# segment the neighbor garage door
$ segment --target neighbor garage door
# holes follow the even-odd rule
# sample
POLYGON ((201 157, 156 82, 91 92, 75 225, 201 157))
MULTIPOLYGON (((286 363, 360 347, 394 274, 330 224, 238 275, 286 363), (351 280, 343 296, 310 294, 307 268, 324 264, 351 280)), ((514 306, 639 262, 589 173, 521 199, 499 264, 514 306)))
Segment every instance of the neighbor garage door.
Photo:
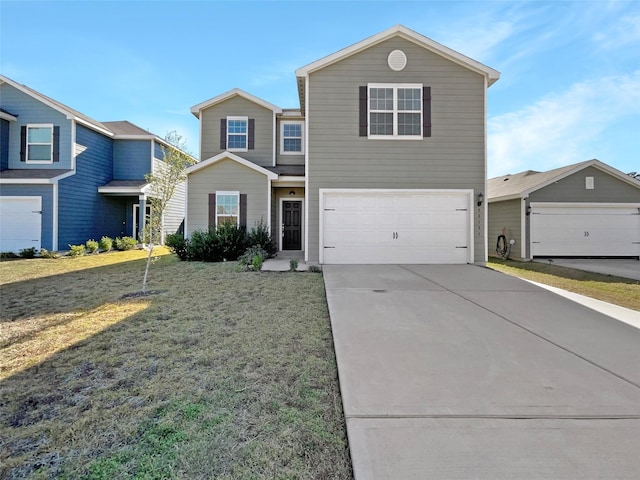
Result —
POLYGON ((323 263, 332 264, 384 264, 405 263, 440 264, 467 263, 471 261, 470 232, 470 191, 388 190, 359 190, 345 191, 321 190, 321 213, 322 217, 320 249, 323 263))
POLYGON ((538 203, 532 202, 530 220, 531 256, 640 256, 640 204, 578 204, 538 203))
POLYGON ((41 210, 41 197, 6 197, 0 197, 0 252, 6 252, 10 251, 16 253, 23 249, 33 247, 38 251, 41 249, 41 223, 42 219, 41 210))

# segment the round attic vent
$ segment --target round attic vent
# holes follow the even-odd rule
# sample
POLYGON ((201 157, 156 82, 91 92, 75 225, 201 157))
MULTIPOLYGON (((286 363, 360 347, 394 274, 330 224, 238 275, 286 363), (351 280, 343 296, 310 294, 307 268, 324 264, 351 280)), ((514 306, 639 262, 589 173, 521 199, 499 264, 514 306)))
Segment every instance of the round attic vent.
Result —
POLYGON ((393 50, 388 56, 388 64, 391 69, 395 71, 400 71, 404 69, 407 63, 407 58, 404 52, 400 50, 393 50))

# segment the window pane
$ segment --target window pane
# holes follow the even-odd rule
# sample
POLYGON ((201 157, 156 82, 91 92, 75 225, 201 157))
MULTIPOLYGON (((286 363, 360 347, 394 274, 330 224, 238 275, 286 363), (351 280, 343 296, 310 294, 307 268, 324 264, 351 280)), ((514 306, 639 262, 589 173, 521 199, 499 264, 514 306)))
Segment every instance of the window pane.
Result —
POLYGON ((247 121, 243 120, 228 120, 228 133, 246 133, 247 131, 247 121))
POLYGON ((52 143, 52 127, 28 127, 28 143, 52 143))
POLYGON ((418 113, 398 113, 398 135, 421 135, 420 114, 418 113))
POLYGON ((30 145, 28 148, 28 160, 39 161, 44 161, 42 160, 51 161, 51 145, 30 145))
POLYGON ((393 88, 371 88, 369 93, 370 101, 370 110, 393 110, 393 88))
POLYGON ((302 151, 301 140, 299 139, 293 139, 285 138, 283 141, 284 147, 284 151, 287 152, 300 152, 302 151))
POLYGON ((420 89, 398 89, 398 110, 409 110, 420 111, 421 109, 420 89))
POLYGON ((284 138, 285 137, 301 137, 301 125, 299 124, 284 124, 283 129, 284 138))
POLYGON ((238 215, 239 205, 239 197, 236 195, 217 195, 216 202, 216 209, 218 215, 238 215))
POLYGON ((370 113, 370 135, 393 135, 393 113, 370 113))
POLYGON ((230 134, 228 137, 228 148, 231 149, 243 149, 247 148, 246 145, 246 135, 234 135, 230 134))

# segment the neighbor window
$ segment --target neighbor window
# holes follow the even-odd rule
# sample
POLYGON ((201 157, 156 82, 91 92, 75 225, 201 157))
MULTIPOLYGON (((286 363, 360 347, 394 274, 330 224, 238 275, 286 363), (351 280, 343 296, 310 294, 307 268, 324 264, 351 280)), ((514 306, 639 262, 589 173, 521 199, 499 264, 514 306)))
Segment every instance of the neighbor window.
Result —
POLYGON ((230 151, 247 151, 248 147, 248 117, 227 117, 227 149, 230 151))
POLYGON ((281 122, 281 154, 303 154, 303 122, 299 121, 295 122, 281 122))
POLYGON ((33 124, 27 125, 26 146, 26 158, 27 162, 36 163, 51 163, 53 160, 53 125, 47 124, 33 124))
POLYGON ((368 112, 369 120, 368 125, 369 129, 368 133, 369 137, 392 138, 422 138, 422 85, 414 84, 369 84, 368 89, 368 112))
POLYGON ((216 192, 216 225, 218 226, 227 223, 232 223, 239 226, 239 201, 240 197, 239 192, 216 192))

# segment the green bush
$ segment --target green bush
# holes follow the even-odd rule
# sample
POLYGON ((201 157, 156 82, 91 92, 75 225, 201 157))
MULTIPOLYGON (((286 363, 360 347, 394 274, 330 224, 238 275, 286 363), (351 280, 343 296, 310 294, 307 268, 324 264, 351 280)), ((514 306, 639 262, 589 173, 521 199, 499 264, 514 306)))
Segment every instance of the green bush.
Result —
POLYGON ((21 249, 19 252, 19 257, 24 258, 34 258, 36 254, 36 251, 34 247, 28 247, 30 248, 21 249))
POLYGON ((83 245, 69 245, 70 249, 68 255, 72 257, 81 256, 85 255, 85 246, 83 245))
POLYGON ((290 271, 296 271, 298 267, 298 261, 295 259, 291 259, 290 262, 290 271))
POLYGON ((229 261, 235 261, 243 254, 248 246, 246 230, 244 227, 239 227, 234 223, 228 222, 218 226, 216 233, 220 247, 221 247, 223 259, 229 261))
POLYGON ((57 252, 49 251, 43 248, 40 249, 40 254, 39 254, 41 258, 53 259, 57 259, 61 256, 57 252))
POLYGON ((255 270, 260 270, 265 259, 267 254, 260 246, 257 245, 247 248, 244 254, 238 258, 238 262, 241 267, 245 270, 252 268, 255 270))
POLYGON ((260 246, 265 253, 265 259, 274 257, 277 252, 277 246, 270 233, 266 224, 262 220, 254 226, 248 234, 247 242, 249 246, 260 246))
POLYGON ((99 246, 99 242, 92 239, 91 239, 86 242, 85 247, 86 245, 86 249, 90 254, 94 253, 98 250, 99 246))
POLYGON ((110 237, 106 236, 104 236, 100 239, 99 244, 99 249, 103 251, 108 252, 112 249, 113 245, 113 241, 110 237))
POLYGON ((4 251, 6 252, 0 252, 0 258, 11 259, 19 258, 20 257, 13 252, 9 251, 4 251))
POLYGON ((115 249, 120 251, 124 251, 134 249, 137 245, 137 240, 132 237, 127 236, 123 237, 117 237, 115 240, 115 249))

